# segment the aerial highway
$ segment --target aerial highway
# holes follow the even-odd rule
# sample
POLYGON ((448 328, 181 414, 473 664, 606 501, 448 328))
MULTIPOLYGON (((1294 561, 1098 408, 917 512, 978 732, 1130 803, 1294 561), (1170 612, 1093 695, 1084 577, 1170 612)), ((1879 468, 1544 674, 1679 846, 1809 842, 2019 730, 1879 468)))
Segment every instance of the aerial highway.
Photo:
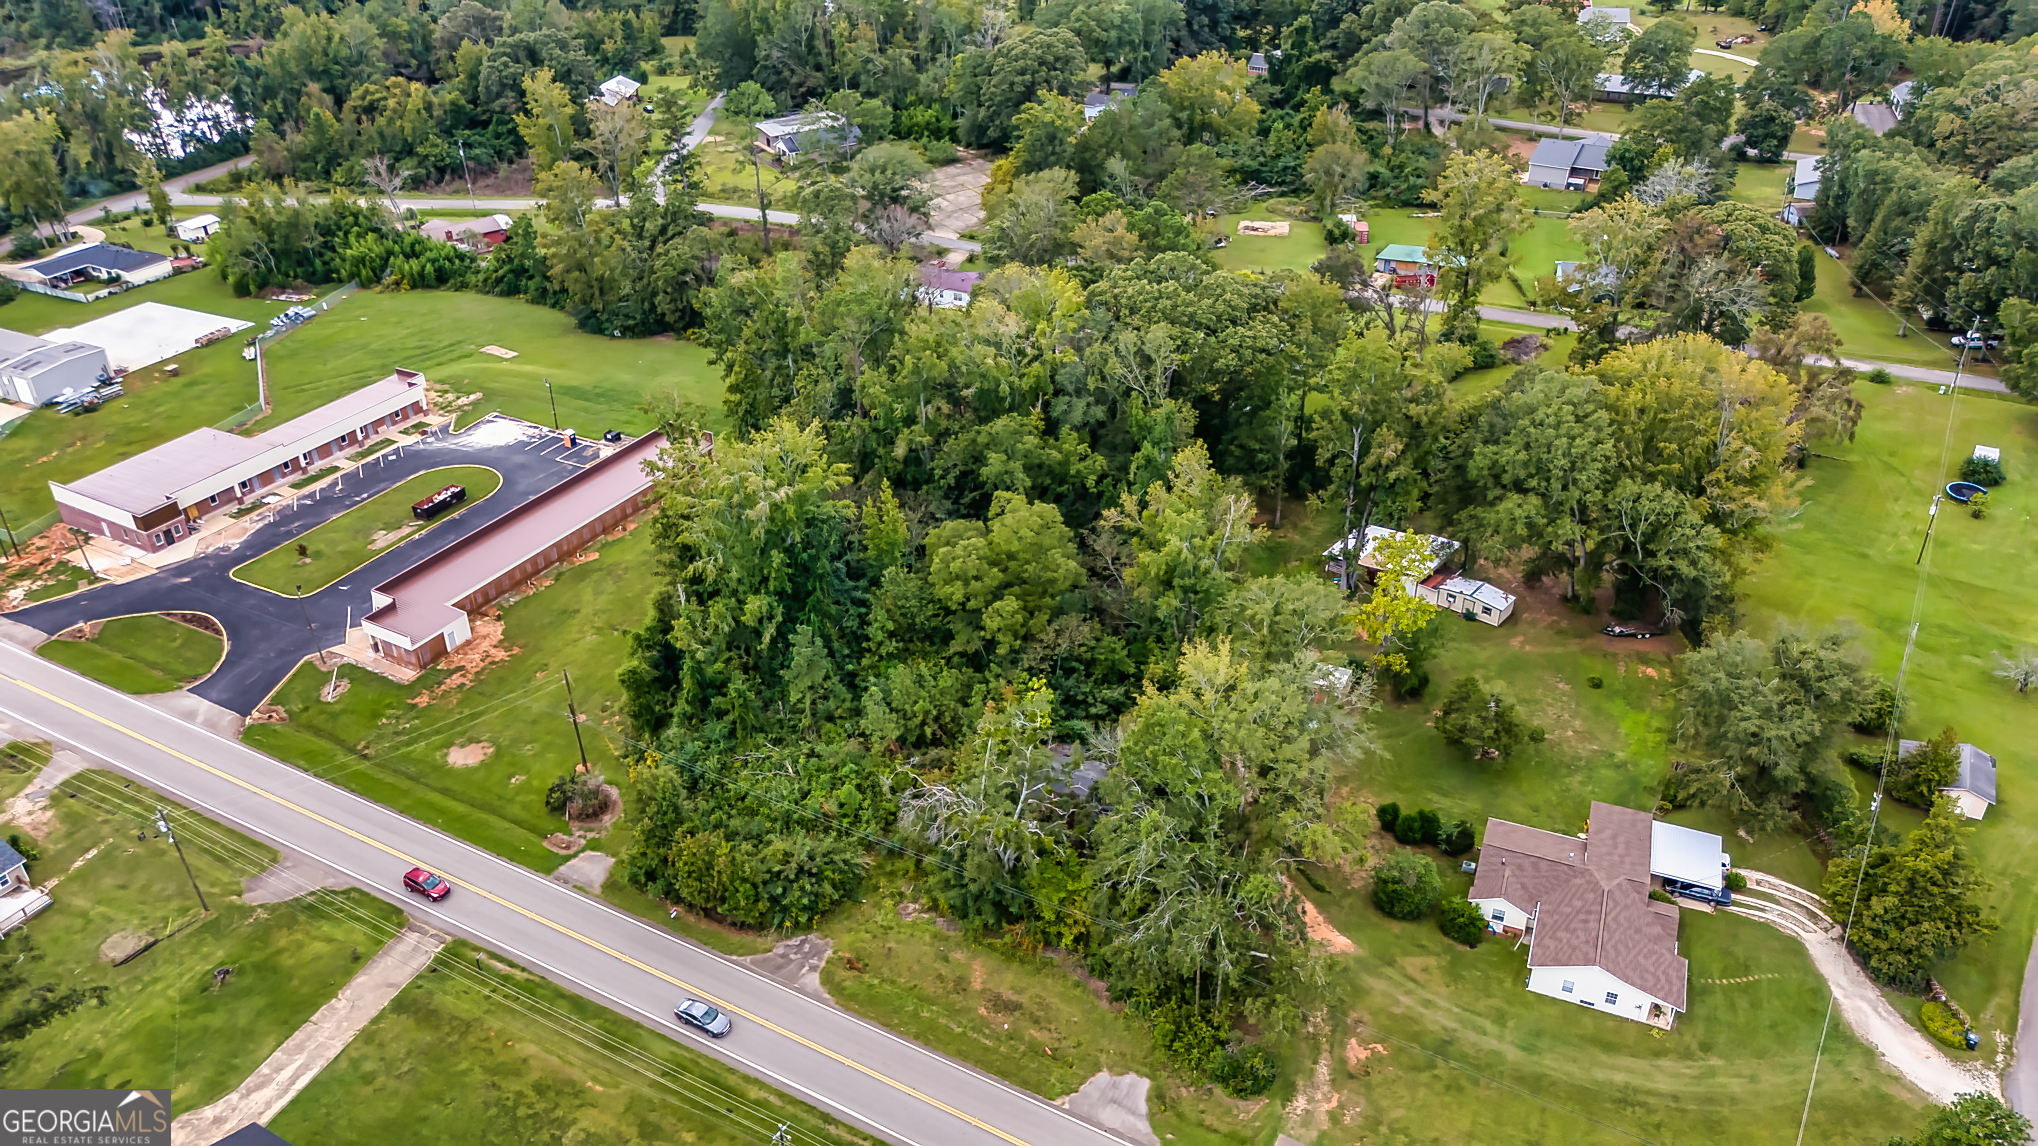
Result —
POLYGON ((239 831, 318 861, 435 927, 471 940, 678 1041, 721 1060, 864 1131, 901 1146, 1125 1146, 1124 1139, 1051 1104, 594 899, 242 745, 47 662, 12 644, 0 642, 0 715, 239 831), (735 1017, 728 1037, 714 1040, 673 1022, 673 1006, 686 995, 706 999, 735 1017), (440 873, 456 884, 454 892, 438 903, 403 894, 401 877, 415 865, 440 873))

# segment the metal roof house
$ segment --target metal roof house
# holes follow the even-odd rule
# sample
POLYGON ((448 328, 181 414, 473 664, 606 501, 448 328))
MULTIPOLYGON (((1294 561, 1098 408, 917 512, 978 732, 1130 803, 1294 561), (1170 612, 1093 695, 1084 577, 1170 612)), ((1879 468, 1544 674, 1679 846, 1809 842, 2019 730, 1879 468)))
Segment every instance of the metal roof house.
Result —
POLYGON ((1497 627, 1510 617, 1516 601, 1515 596, 1489 583, 1450 572, 1436 572, 1410 586, 1414 595, 1459 615, 1497 627))
POLYGON ((1604 21, 1614 29, 1625 33, 1633 31, 1631 9, 1624 7, 1601 7, 1588 5, 1578 13, 1577 22, 1582 25, 1597 20, 1604 21))
MULTIPOLYGON (((1587 831, 1581 838, 1489 818, 1468 899, 1480 907, 1491 931, 1527 936, 1528 991, 1667 1029, 1687 1004, 1688 963, 1678 952, 1678 907, 1648 898, 1658 864, 1656 823, 1648 812, 1593 801, 1587 831)), ((1689 856, 1704 849, 1675 834, 1663 861, 1684 872, 1689 856)))
MULTIPOLYGON (((1997 803, 1996 780, 1996 758, 1971 744, 1959 743, 1959 769, 1952 783, 1941 789, 1954 803, 1962 814, 1973 819, 1982 819, 1989 807, 1997 803)), ((1924 746, 1924 741, 1900 740, 1899 757, 1924 746)))
POLYGON ((596 96, 592 97, 610 106, 614 106, 621 102, 635 99, 642 85, 628 77, 618 74, 599 85, 596 96))
POLYGON ((473 251, 485 253, 506 240, 508 231, 513 221, 509 215, 499 213, 475 219, 431 219, 419 225, 419 233, 429 238, 473 251))
POLYGON ((22 269, 40 285, 61 288, 81 281, 117 278, 129 285, 138 285, 167 277, 174 271, 170 257, 152 252, 140 251, 103 242, 76 244, 44 259, 25 265, 22 269))
POLYGON ((371 441, 376 433, 394 429, 421 416, 428 407, 426 380, 421 373, 400 369, 388 377, 262 433, 245 437, 211 428, 198 429, 73 481, 48 483, 66 524, 151 554, 166 549, 193 532, 201 519, 261 498, 268 487, 303 478, 321 462, 371 441))
POLYGON ((861 131, 837 113, 825 111, 799 113, 757 122, 755 147, 780 157, 788 159, 826 149, 846 150, 860 143, 861 131))
POLYGON ((1800 225, 1807 221, 1815 204, 1821 181, 1818 157, 1806 157, 1794 160, 1794 167, 1789 179, 1788 193, 1791 199, 1784 209, 1782 217, 1785 222, 1793 226, 1800 225))
MULTIPOLYGON (((1339 571, 1345 555, 1355 550, 1359 553, 1356 559, 1360 566, 1374 572, 1385 571, 1378 554, 1378 548, 1383 541, 1404 537, 1405 533, 1375 525, 1367 525, 1361 534, 1356 532, 1326 548, 1323 554, 1339 571)), ((1434 572, 1459 549, 1458 543, 1448 538, 1431 535, 1427 537, 1433 559, 1428 568, 1419 571, 1425 577, 1434 572)))
POLYGON ((1267 76, 1269 72, 1269 66, 1267 56, 1260 52, 1253 52, 1247 62, 1247 71, 1249 76, 1267 76))
POLYGON ((1524 185, 1593 192, 1610 165, 1607 156, 1612 140, 1596 135, 1585 139, 1545 139, 1538 141, 1522 179, 1524 185))

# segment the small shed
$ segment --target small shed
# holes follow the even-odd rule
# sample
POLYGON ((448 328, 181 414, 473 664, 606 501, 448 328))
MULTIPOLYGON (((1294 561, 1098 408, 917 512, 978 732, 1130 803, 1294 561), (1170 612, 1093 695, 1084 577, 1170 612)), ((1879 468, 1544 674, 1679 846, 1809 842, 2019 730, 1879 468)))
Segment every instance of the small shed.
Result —
POLYGON ((217 231, 222 221, 216 214, 206 213, 175 222, 172 227, 176 238, 185 242, 201 242, 217 231))
POLYGON ((1355 241, 1361 245, 1367 245, 1369 241, 1369 225, 1367 221, 1359 218, 1355 213, 1339 213, 1338 218, 1355 232, 1355 241))
POLYGON ((598 86, 596 98, 610 106, 635 99, 642 85, 626 76, 618 74, 598 86))

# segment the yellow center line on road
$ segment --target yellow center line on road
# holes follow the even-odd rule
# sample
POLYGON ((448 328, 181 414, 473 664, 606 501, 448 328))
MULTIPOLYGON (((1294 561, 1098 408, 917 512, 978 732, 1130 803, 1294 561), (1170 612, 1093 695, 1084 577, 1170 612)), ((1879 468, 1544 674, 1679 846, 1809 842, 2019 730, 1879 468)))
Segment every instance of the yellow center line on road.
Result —
MULTIPOLYGON (((723 1010, 739 1016, 995 1136, 1014 1146, 1027 1146, 1031 1144, 923 1092, 785 1028, 699 989, 665 972, 478 886, 457 885, 545 926, 708 1001, 723 1010)), ((3 672, 1 679, 261 797, 377 849, 413 867, 424 867, 422 862, 389 845, 164 744, 108 718, 3 672)))

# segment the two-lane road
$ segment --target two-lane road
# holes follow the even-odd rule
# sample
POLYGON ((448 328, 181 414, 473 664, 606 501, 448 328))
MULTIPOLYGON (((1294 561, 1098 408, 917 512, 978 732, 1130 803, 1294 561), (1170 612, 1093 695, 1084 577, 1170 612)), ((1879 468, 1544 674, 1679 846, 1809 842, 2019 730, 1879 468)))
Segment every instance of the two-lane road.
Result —
POLYGON ((315 858, 438 927, 463 935, 639 1022, 657 1028, 864 1130, 903 1146, 1125 1146, 1123 1140, 1052 1105, 536 874, 298 770, 0 642, 0 713, 248 834, 315 858), (723 1041, 708 1040, 673 1024, 670 1009, 681 995, 708 998, 736 1017, 736 1029, 723 1041), (400 894, 398 877, 414 864, 443 873, 457 885, 453 894, 436 906, 400 894))

